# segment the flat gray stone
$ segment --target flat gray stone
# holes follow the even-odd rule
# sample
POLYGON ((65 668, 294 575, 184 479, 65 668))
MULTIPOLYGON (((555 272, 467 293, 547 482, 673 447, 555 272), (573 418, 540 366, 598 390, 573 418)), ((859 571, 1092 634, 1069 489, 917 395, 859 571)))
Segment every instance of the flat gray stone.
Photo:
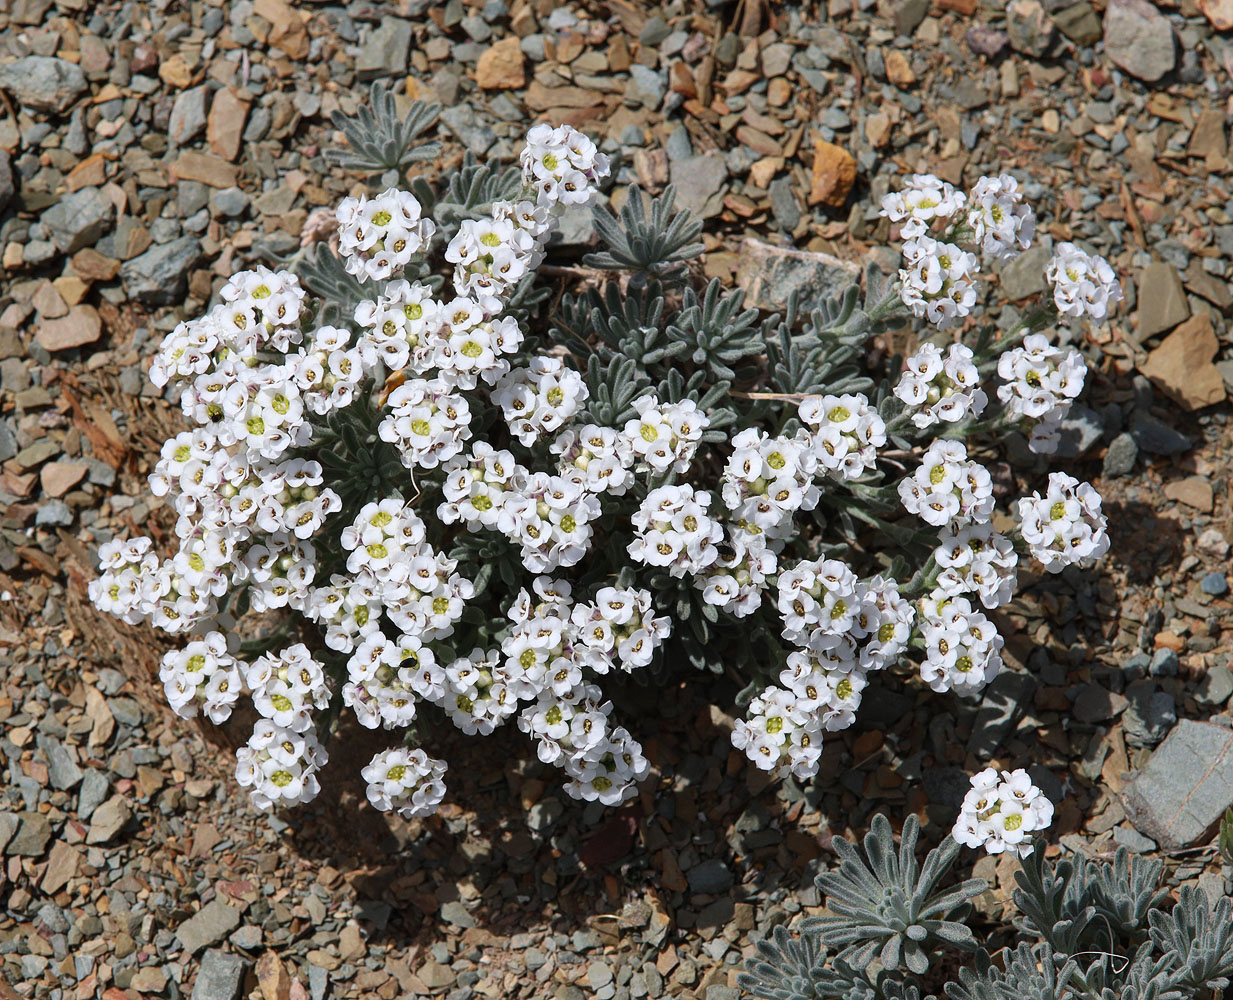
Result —
POLYGON ((1038 244, 1019 254, 1010 260, 1002 267, 1000 276, 1001 288, 1007 299, 1013 302, 1021 300, 1044 291, 1046 287, 1045 270, 1053 251, 1051 245, 1038 244))
POLYGON ((105 775, 99 770, 92 768, 86 771, 79 791, 77 809, 78 819, 84 821, 89 819, 93 813, 103 802, 106 798, 109 790, 109 783, 105 775))
POLYGON ((59 58, 31 55, 0 66, 0 86, 9 91, 21 105, 33 110, 60 114, 69 108, 89 88, 84 74, 77 64, 59 58))
POLYGON ((451 901, 443 904, 440 911, 442 919, 455 926, 468 929, 477 926, 475 919, 460 901, 451 901))
POLYGON ((1138 454, 1138 446, 1134 438, 1131 434, 1124 432, 1115 437, 1110 443, 1103 461, 1102 476, 1113 478, 1129 474, 1133 470, 1138 454))
POLYGON ((1124 712, 1127 706, 1127 699, 1120 694, 1104 689, 1098 685, 1088 683, 1082 688, 1075 699, 1073 709, 1075 718, 1080 722, 1092 724, 1112 719, 1124 712))
POLYGON ((0 151, 0 214, 6 209, 16 192, 10 156, 7 151, 0 151))
POLYGON ((1144 268, 1138 279, 1138 299, 1139 317, 1136 335, 1141 343, 1180 324, 1190 316, 1190 309, 1180 275, 1172 264, 1162 261, 1156 261, 1144 268))
POLYGON ((1184 453, 1192 448, 1192 443, 1188 437, 1165 424, 1149 413, 1137 412, 1134 416, 1130 433, 1140 450, 1154 455, 1171 455, 1184 453))
POLYGON ((84 773, 77 764, 72 755, 62 744, 49 738, 41 738, 40 743, 48 762, 49 779, 53 787, 60 790, 67 790, 73 788, 82 781, 84 773))
POLYGON ((1173 70, 1176 64, 1176 38, 1170 20, 1146 0, 1111 0, 1106 10, 1103 26, 1105 51, 1114 64, 1134 76, 1148 82, 1155 82, 1173 70))
POLYGON ((1028 674, 1009 670, 1002 670, 983 692, 979 709, 974 721, 967 749, 981 759, 986 761, 994 755, 1020 715, 1024 706, 1030 704, 1036 689, 1036 680, 1028 674))
POLYGON ((406 74, 413 31, 412 23, 398 18, 384 17, 379 26, 372 31, 356 63, 357 74, 361 80, 370 80, 386 76, 406 74))
POLYGON ((9 841, 5 850, 6 855, 37 857, 42 855, 52 834, 52 825, 47 816, 36 812, 29 811, 18 814, 20 824, 15 833, 9 841))
POLYGON ((640 103, 645 107, 652 110, 658 109, 662 103, 666 87, 666 83, 657 71, 636 62, 630 68, 630 82, 624 92, 624 97, 632 103, 640 103))
POLYGON ((745 292, 746 304, 767 310, 784 310, 793 291, 798 293, 802 308, 806 309, 824 299, 835 297, 860 280, 861 266, 826 254, 778 247, 748 238, 741 244, 736 281, 745 292))
POLYGON ((240 911, 220 899, 216 898, 191 917, 180 924, 176 931, 176 935, 186 953, 192 955, 204 948, 217 944, 239 925, 241 918, 240 911))
POLYGON ((1176 701, 1168 692, 1158 690, 1155 680, 1146 679, 1129 684, 1126 690, 1127 709, 1122 719, 1124 736, 1128 745, 1137 747, 1154 746, 1166 737, 1177 721, 1176 701))
POLYGON ((91 825, 86 837, 86 844, 97 844, 106 843, 120 832, 131 817, 131 808, 122 796, 116 795, 94 810, 91 825))
POLYGON ((476 156, 483 156, 497 141, 497 136, 494 130, 482 121, 473 107, 464 103, 447 109, 441 113, 441 121, 476 156))
POLYGON ((713 858, 702 862, 690 868, 686 875, 691 892, 714 895, 726 892, 735 884, 733 874, 723 859, 713 858))
POLYGON ((13 837, 21 823, 19 816, 13 812, 0 812, 0 852, 6 847, 13 837))
POLYGON ((728 168, 724 157, 717 153, 706 153, 670 162, 670 177, 675 189, 677 206, 691 212, 695 217, 705 219, 719 214, 723 207, 722 201, 725 190, 724 186, 728 176, 728 168))
POLYGON ((115 214, 115 206, 100 188, 86 187, 67 195, 41 215, 41 221, 46 226, 57 249, 64 254, 71 254, 98 241, 111 228, 115 214))
POLYGON ((1197 701, 1201 704, 1212 706, 1222 706, 1233 694, 1233 673, 1227 666, 1213 665, 1207 671, 1197 686, 1194 693, 1197 701))
POLYGON ((235 1000, 240 992, 248 963, 239 956, 211 948, 203 955, 191 996, 193 1000, 235 1000))
POLYGON ((1100 414, 1081 404, 1072 404, 1067 416, 1060 424, 1057 456, 1061 458, 1075 458, 1085 454, 1099 442, 1104 432, 1104 424, 1100 414))
POLYGON ((168 137, 176 146, 183 146, 202 132, 206 126, 210 93, 208 86, 202 85, 183 91, 178 95, 172 108, 168 128, 168 137))
POLYGON ((1233 806, 1233 730, 1210 723, 1182 719, 1141 770, 1123 789, 1119 797, 1134 828, 1156 841, 1164 850, 1175 850, 1201 843, 1213 832, 1226 810, 1233 806))
POLYGON ((138 301, 150 305, 170 305, 184 298, 187 288, 188 271, 201 259, 201 243, 195 236, 183 236, 168 243, 155 246, 123 264, 120 274, 126 293, 138 301))

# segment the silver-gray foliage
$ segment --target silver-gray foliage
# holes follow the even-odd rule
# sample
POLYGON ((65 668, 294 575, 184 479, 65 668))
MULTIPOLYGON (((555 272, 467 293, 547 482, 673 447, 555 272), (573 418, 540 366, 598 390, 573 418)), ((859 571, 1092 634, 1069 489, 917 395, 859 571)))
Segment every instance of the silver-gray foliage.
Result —
POLYGON ((1014 928, 1026 938, 1003 948, 979 947, 964 920, 971 908, 965 901, 983 890, 982 880, 968 880, 947 891, 937 892, 959 850, 950 837, 917 868, 914 853, 919 825, 909 816, 897 853, 888 821, 878 815, 865 841, 865 855, 839 837, 834 841, 841 865, 817 877, 831 915, 803 920, 795 934, 781 926, 759 946, 739 982, 749 996, 771 1000, 918 1000, 931 988, 950 1000, 1204 1000, 1221 995, 1233 976, 1233 900, 1226 896, 1213 905, 1203 891, 1184 885, 1170 909, 1171 894, 1161 885, 1163 863, 1133 856, 1123 847, 1110 863, 1082 857, 1047 861, 1042 840, 1016 873, 1014 928), (950 946, 976 952, 958 970, 957 981, 941 982, 929 973, 943 965, 943 948, 950 946))

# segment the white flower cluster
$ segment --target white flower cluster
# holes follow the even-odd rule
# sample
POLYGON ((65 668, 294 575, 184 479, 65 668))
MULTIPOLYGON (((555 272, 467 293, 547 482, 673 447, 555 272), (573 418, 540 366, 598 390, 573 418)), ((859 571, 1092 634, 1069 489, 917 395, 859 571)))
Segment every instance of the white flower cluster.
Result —
POLYGON ((634 400, 633 405, 639 415, 626 423, 624 431, 635 456, 638 470, 648 469, 660 474, 670 471, 681 473, 687 472, 703 433, 709 425, 708 418, 692 400, 685 399, 675 403, 663 403, 652 393, 634 400))
POLYGON ((1046 277, 1054 287, 1054 301, 1061 315, 1077 318, 1087 315, 1098 320, 1106 318, 1110 310, 1123 296, 1121 287, 1111 266, 1103 257, 1087 253, 1072 243, 1062 242, 1057 245, 1046 269, 1046 277))
POLYGON ((878 448, 885 445, 887 438, 886 423, 862 393, 810 397, 799 404, 798 415, 801 421, 811 429, 810 447, 819 465, 835 478, 846 480, 857 479, 875 468, 878 448))
POLYGON ((1007 853, 1023 858, 1032 854, 1031 835, 1049 827, 1053 821, 1054 805, 1023 769, 999 772, 994 768, 988 768, 973 777, 952 832, 954 839, 964 846, 982 848, 992 855, 1007 853))
POLYGON ((902 288, 901 299, 917 318, 925 317, 940 329, 946 329, 971 312, 976 300, 975 274, 979 271, 979 263, 975 255, 951 243, 939 241, 923 234, 904 244, 903 250, 906 267, 900 269, 899 276, 902 288))
MULTIPOLYGON (((427 713, 442 715, 467 734, 485 735, 514 719, 542 760, 562 768, 570 796, 611 805, 629 800, 651 769, 639 743, 616 720, 600 681, 649 666, 671 630, 642 581, 694 606, 696 634, 720 645, 734 629, 779 635, 781 650, 731 740, 762 770, 806 779, 817 773, 825 733, 852 726, 871 676, 921 647, 920 676, 933 690, 975 694, 1000 670, 1003 642, 985 613, 1011 600, 1018 566, 1012 541, 993 528, 993 479, 958 440, 938 439, 914 449, 909 425, 971 431, 988 404, 980 371, 993 360, 961 344, 921 346, 892 390, 905 409, 877 392, 735 392, 709 415, 695 401, 720 394, 696 372, 683 389, 675 374, 654 392, 599 391, 562 346, 536 357, 509 303, 542 261, 561 207, 590 202, 610 164, 587 137, 567 126, 532 128, 520 159, 525 184, 479 219, 462 219, 443 252, 454 273, 442 293, 421 268, 437 228, 407 191, 346 199, 338 209, 339 251, 350 274, 377 285, 344 326, 321 325, 295 275, 258 268, 234 275, 205 316, 174 328, 150 368, 152 382, 177 394, 189 428, 164 443, 149 488, 175 506, 174 553, 160 560, 150 538, 106 541, 90 594, 100 609, 183 636, 183 648, 166 654, 160 676, 176 713, 225 721, 246 694, 260 719, 237 757, 237 779, 261 809, 307 801, 317 794, 325 710, 335 694, 364 727, 398 734, 362 771, 371 805, 410 818, 429 815, 443 802, 446 764, 406 744, 427 713), (861 537, 915 535, 934 556, 905 592, 889 573, 864 578, 836 553, 836 525, 861 537), (313 621, 324 644, 279 642, 247 664, 236 657, 247 611, 276 613, 292 635, 313 621), (747 396, 758 423, 718 433, 747 396), (927 528, 886 509, 895 492, 927 528), (536 577, 530 588, 501 593, 520 570, 536 577), (892 472, 909 454, 922 462, 903 477, 892 472), (375 496, 363 488, 402 475, 375 496)), ((916 175, 882 207, 908 241, 899 282, 870 313, 885 314, 897 297, 939 328, 957 324, 975 308, 980 255, 1003 260, 1031 244, 1035 222, 1011 176, 981 178, 968 196, 932 175, 916 175)), ((999 395, 1010 421, 1033 422, 1032 447, 1047 452, 1085 374, 1081 357, 1032 334, 999 359, 999 395)), ((1055 474, 1046 493, 1019 501, 1023 537, 1050 571, 1089 560, 1109 548, 1098 496, 1085 484, 1055 474)), ((1109 265, 1062 243, 1049 271, 1059 311, 1098 318, 1121 296, 1109 265)), ((973 815, 1014 845, 1016 785, 1000 810, 984 801, 973 815)))
POLYGON ((1089 483, 1082 483, 1065 473, 1050 473, 1046 494, 1035 493, 1019 501, 1020 530, 1033 555, 1050 572, 1059 573, 1068 565, 1089 565, 1108 551, 1110 543, 1106 530, 1106 519, 1101 510, 1101 497, 1089 483))
POLYGON ((713 499, 710 493, 696 490, 688 485, 673 486, 667 485, 651 490, 631 519, 637 534, 627 547, 631 558, 650 566, 667 568, 671 576, 679 578, 688 574, 697 574, 715 563, 720 554, 716 544, 723 539, 723 528, 720 522, 711 518, 707 513, 713 499))
POLYGON ((905 185, 901 190, 887 194, 882 200, 880 214, 894 222, 901 223, 900 232, 904 239, 913 240, 927 233, 935 219, 947 219, 962 210, 968 200, 964 194, 955 190, 951 184, 929 174, 915 174, 907 176, 905 185))
POLYGON ((816 774, 824 732, 844 729, 853 724, 869 672, 889 667, 903 652, 911 635, 914 613, 910 604, 900 596, 895 581, 877 576, 864 583, 840 560, 804 561, 778 576, 778 607, 784 622, 783 637, 801 648, 789 654, 779 677, 782 687, 769 687, 751 701, 746 718, 737 721, 731 739, 760 769, 806 778, 816 774))
POLYGON ((609 158, 599 151, 590 138, 569 126, 554 127, 541 123, 528 132, 526 145, 520 156, 524 181, 535 187, 540 205, 565 204, 588 204, 593 197, 596 183, 609 174, 609 158))
POLYGON ((1004 383, 998 387, 998 396, 1009 414, 1031 423, 1028 447, 1036 453, 1051 454, 1056 452, 1059 441, 1060 424, 1069 411, 1073 400, 1082 392, 1086 374, 1086 365, 1080 353, 1075 349, 1065 352, 1052 346, 1043 334, 1028 334, 1022 346, 1006 351, 999 359, 997 373, 1004 383))
POLYGON ((580 374, 555 357, 535 357, 526 368, 512 371, 497 383, 492 394, 492 401, 500 407, 511 432, 522 445, 530 447, 542 436, 557 431, 578 412, 589 397, 589 392, 580 374))
POLYGON ((338 207, 339 249, 347 271, 361 281, 380 281, 395 276, 409 261, 426 247, 435 232, 435 223, 423 217, 420 202, 409 192, 391 188, 372 199, 363 196, 345 198, 338 207))
POLYGON ((433 815, 443 800, 445 791, 444 775, 447 768, 445 762, 428 757, 422 749, 396 748, 378 752, 360 773, 367 783, 366 793, 369 802, 380 811, 394 811, 406 819, 433 815))
POLYGON ((955 521, 963 523, 982 523, 990 520, 994 507, 992 480, 987 468, 967 458, 967 448, 959 441, 939 439, 933 442, 923 456, 921 464, 913 475, 900 481, 898 491, 904 507, 928 523, 940 527, 955 521))
POLYGON ((220 724, 228 719, 243 690, 243 681, 237 660, 232 652, 237 640, 218 631, 211 631, 187 644, 182 650, 170 650, 164 655, 159 677, 163 683, 168 702, 176 714, 184 718, 195 718, 200 708, 214 724, 220 724))
POLYGON ((1000 654, 1004 641, 994 626, 982 612, 973 610, 967 598, 935 591, 934 595, 921 601, 921 629, 926 655, 920 670, 921 678, 936 692, 954 691, 960 694, 973 694, 982 690, 1000 671, 1003 662, 1000 654))
POLYGON ((987 396, 980 384, 980 375, 971 349, 961 344, 951 344, 945 356, 937 345, 925 342, 905 363, 905 370, 893 390, 895 395, 912 409, 912 422, 920 430, 939 422, 955 423, 968 416, 979 417, 987 403, 987 396))
POLYGON ((983 252, 989 258, 1002 259, 1014 256, 1018 250, 1029 249, 1035 230, 1035 217, 1031 207, 1024 203, 1016 178, 1006 174, 995 177, 981 177, 971 191, 967 221, 974 233, 974 240, 980 244, 983 252))

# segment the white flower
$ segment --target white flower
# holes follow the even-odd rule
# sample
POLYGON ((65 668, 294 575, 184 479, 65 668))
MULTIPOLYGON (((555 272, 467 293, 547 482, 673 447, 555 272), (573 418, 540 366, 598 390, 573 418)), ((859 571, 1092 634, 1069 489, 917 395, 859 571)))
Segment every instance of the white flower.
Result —
POLYGON ((923 429, 939 422, 955 423, 968 416, 979 417, 987 403, 987 397, 980 385, 980 377, 971 349, 962 344, 951 344, 945 356, 935 344, 925 343, 905 363, 905 369, 893 391, 912 411, 912 421, 917 428, 923 429))
POLYGON ((821 495, 812 481, 817 462, 812 446, 813 440, 807 432, 801 430, 795 438, 773 438, 756 428, 748 428, 732 438, 733 452, 727 462, 721 482, 723 500, 737 521, 752 525, 773 537, 790 534, 793 516, 797 510, 813 510, 821 495))
POLYGON ((862 393, 809 397, 799 404, 798 416, 812 431, 810 445, 817 462, 836 478, 847 480, 857 479, 875 467, 878 448, 886 445, 887 433, 885 422, 862 393))
POLYGON ((922 463, 913 475, 900 481, 898 489, 904 507, 930 524, 940 527, 953 521, 983 523, 991 518, 994 507, 991 476, 984 467, 967 459, 966 447, 958 441, 940 439, 933 442, 922 458, 922 463))
POLYGON ((989 768, 973 777, 970 790, 966 795, 951 835, 963 846, 985 849, 989 854, 1009 853, 1021 858, 1029 856, 1033 850, 1031 835, 1047 828, 1053 821, 1054 805, 1033 782, 1025 770, 1001 771, 1001 781, 996 770, 989 768))
POLYGON ((598 152, 591 139, 567 125, 553 127, 541 123, 528 132, 526 145, 519 156, 525 182, 535 187, 540 204, 550 206, 558 202, 565 204, 587 204, 597 191, 597 181, 609 174, 608 156, 598 152))
POLYGON ((737 720, 731 736, 732 745, 743 752, 761 770, 772 771, 781 776, 792 775, 806 779, 816 774, 822 747, 823 729, 818 717, 792 691, 770 686, 750 702, 745 719, 737 720))
POLYGON ((1108 551, 1110 543, 1106 530, 1106 519, 1101 510, 1101 497, 1089 483, 1082 483, 1065 473, 1050 473, 1047 491, 1043 497, 1038 492, 1018 501, 1022 536, 1030 547, 1033 556, 1051 572, 1058 573, 1068 565, 1089 565, 1108 551))
POLYGON ((880 214, 894 222, 901 222, 901 234, 904 239, 911 240, 927 233, 933 220, 948 218, 962 209, 966 200, 964 194, 955 190, 952 185, 930 174, 915 174, 907 176, 905 187, 899 191, 890 193, 883 198, 880 214))
POLYGON ((917 318, 925 317, 940 329, 946 329, 971 312, 976 300, 976 291, 973 277, 979 270, 977 257, 953 244, 937 241, 922 234, 904 245, 905 267, 899 270, 901 299, 917 318))
POLYGON ((1026 250, 1031 244, 1035 229, 1035 218, 1032 209, 1024 203, 1015 178, 1007 173, 994 177, 982 176, 971 191, 969 198, 968 224, 974 231, 974 237, 988 257, 1000 259, 1012 257, 1020 250, 1026 250))
POLYGON ((159 675, 173 711, 183 718, 194 718, 200 709, 217 725, 229 718, 243 688, 240 665, 230 651, 228 638, 218 631, 211 631, 192 641, 183 649, 167 651, 159 675))
POLYGON ((452 392, 449 386, 440 379, 412 379, 397 387, 386 400, 391 412, 381 422, 377 431, 381 439, 396 445, 404 466, 431 469, 457 455, 471 435, 469 403, 462 394, 452 392))
POLYGON ((636 398, 633 404, 640 416, 626 422, 624 436, 637 459, 641 469, 648 469, 655 473, 664 473, 670 469, 681 474, 687 471, 702 435, 710 423, 706 415, 692 400, 685 399, 673 404, 663 404, 653 393, 636 398))
POLYGON ((921 678, 935 691, 940 693, 953 690, 961 694, 977 693, 993 680, 1002 667, 1001 650, 1005 642, 983 613, 974 611, 966 598, 950 596, 940 589, 921 602, 921 633, 925 644, 926 658, 920 669, 921 678))
POLYGON ((940 543, 934 554, 935 560, 943 569, 937 580, 939 591, 956 596, 968 593, 977 594, 985 607, 991 609, 1001 606, 1012 599, 1017 578, 1018 559, 1010 539, 994 530, 992 524, 963 524, 952 522, 942 527, 939 533, 940 543))
POLYGON ((658 487, 650 492, 631 519, 637 533, 628 546, 629 556, 648 565, 667 568, 672 576, 679 577, 706 569, 718 559, 719 552, 715 545, 723 538, 723 527, 706 513, 713 499, 710 493, 695 490, 687 485, 658 487))
POLYGON ((1044 334, 1029 334, 1021 347, 1006 351, 999 359, 998 374, 1004 383, 998 387, 998 396, 1009 414, 1022 420, 1030 429, 1029 446, 1032 451, 1043 454, 1053 454, 1058 448, 1060 424, 1069 411, 1072 401, 1082 391, 1086 374, 1086 365, 1079 351, 1074 349, 1065 352, 1050 345, 1044 334))
POLYGON ((371 200, 365 196, 345 198, 340 204, 337 213, 339 228, 339 248, 347 271, 359 280, 383 280, 396 276, 409 261, 424 248, 435 232, 435 224, 429 219, 421 218, 421 206, 412 193, 390 188, 371 200))
POLYGON ((444 797, 445 787, 443 779, 447 768, 444 761, 428 757, 422 749, 409 749, 401 747, 378 752, 360 772, 367 783, 366 795, 370 803, 380 811, 395 811, 405 819, 428 816, 435 813, 444 797))
POLYGON ((314 730, 310 727, 300 731, 283 728, 267 718, 257 720, 246 746, 237 751, 236 779, 241 786, 249 788, 251 800, 258 809, 271 809, 276 806, 302 804, 314 799, 321 789, 315 774, 328 761, 328 755, 318 741, 314 730))
POLYGON ((1054 301, 1062 315, 1078 318, 1087 315, 1096 320, 1107 318, 1110 310, 1123 296, 1120 284, 1111 266, 1103 257, 1087 253, 1072 243, 1063 242, 1058 244, 1046 268, 1046 278, 1054 287, 1054 301))
POLYGON ((575 481, 591 493, 607 492, 614 496, 622 496, 633 483, 634 479, 631 469, 634 459, 634 453, 628 439, 612 428, 589 424, 567 429, 560 433, 550 446, 551 453, 560 456, 558 474, 575 481))
POLYGON ((561 359, 553 357, 533 357, 526 368, 512 371, 498 381, 491 395, 492 401, 500 407, 512 433, 523 445, 532 446, 541 435, 557 431, 578 412, 589 397, 589 391, 581 375, 572 369, 566 367, 561 359))

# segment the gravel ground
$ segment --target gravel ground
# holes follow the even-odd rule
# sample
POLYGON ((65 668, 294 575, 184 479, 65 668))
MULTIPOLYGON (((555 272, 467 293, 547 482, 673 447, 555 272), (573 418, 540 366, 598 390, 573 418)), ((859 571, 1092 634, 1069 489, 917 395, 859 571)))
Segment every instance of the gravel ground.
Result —
MULTIPOLYGON (((968 772, 993 760, 1031 767, 1059 807, 1056 848, 1106 854, 1119 845, 1168 857, 1172 881, 1230 890, 1209 835, 1212 819, 1233 802, 1229 485, 1233 212, 1226 133, 1233 83, 1233 6, 1226 0, 1144 3, 829 0, 829 4, 556 2, 286 4, 283 0, 129 3, 11 0, 0 14, 0 379, 0 748, 7 762, 0 811, 0 997, 185 997, 201 1000, 430 996, 734 999, 738 965, 770 927, 821 908, 809 875, 831 860, 830 837, 864 830, 872 813, 919 811, 934 842, 948 830, 968 772), (389 820, 355 797, 372 736, 349 727, 336 741, 319 800, 280 821, 253 812, 229 775, 243 723, 208 732, 170 715, 152 678, 161 640, 101 618, 84 597, 97 545, 117 533, 168 526, 143 477, 177 416, 143 375, 162 332, 198 312, 232 271, 298 247, 307 216, 365 183, 324 163, 332 110, 354 111, 373 79, 442 104, 440 172, 457 168, 466 152, 511 161, 530 121, 567 121, 596 135, 618 160, 614 202, 633 181, 655 192, 675 182, 679 201, 707 219, 705 272, 738 280, 759 305, 774 306, 776 246, 801 249, 810 281, 835 284, 857 264, 895 265, 877 202, 900 174, 927 169, 957 184, 1006 169, 1021 177, 1040 217, 1041 245, 998 275, 999 295, 1014 302, 1036 292, 1051 241, 1080 239, 1112 261, 1128 293, 1114 321, 1075 340, 1091 362, 1089 389, 1070 420, 1060 465, 1104 494, 1114 548, 1097 572, 1021 578, 1021 596, 998 616, 1010 669, 978 701, 945 700, 890 679, 853 728, 828 740, 819 781, 766 783, 727 743, 735 688, 722 681, 618 692, 623 716, 639 720, 655 770, 638 800, 615 814, 570 801, 512 731, 439 745, 454 774, 449 805, 426 823, 389 820)), ((975 867, 994 884, 979 909, 993 923, 1008 899, 1009 868, 983 859, 975 867)), ((582 218, 554 253, 568 264, 591 238, 582 218)), ((1004 480, 1034 472, 1032 455, 1012 450, 1004 480)))

